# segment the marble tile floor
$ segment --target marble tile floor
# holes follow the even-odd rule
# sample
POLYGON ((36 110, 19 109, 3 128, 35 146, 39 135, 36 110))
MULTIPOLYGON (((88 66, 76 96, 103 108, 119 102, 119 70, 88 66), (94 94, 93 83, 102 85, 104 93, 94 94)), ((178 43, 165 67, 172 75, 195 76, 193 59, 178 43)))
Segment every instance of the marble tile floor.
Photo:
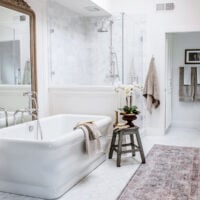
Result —
MULTIPOLYGON (((125 155, 122 159, 122 166, 119 168, 116 167, 115 157, 111 160, 107 160, 100 166, 73 188, 59 199, 60 200, 115 200, 118 196, 138 167, 140 163, 140 159, 138 155, 134 158, 131 158, 125 155)), ((167 135, 163 136, 153 136, 146 134, 142 139, 145 154, 147 154, 154 144, 161 144, 168 145, 183 146, 200 147, 200 129, 187 129, 177 128, 173 127, 175 128, 171 128, 167 135)), ((17 195, 4 193, 0 193, 0 200, 39 200, 38 198, 34 198, 21 196, 17 195)))

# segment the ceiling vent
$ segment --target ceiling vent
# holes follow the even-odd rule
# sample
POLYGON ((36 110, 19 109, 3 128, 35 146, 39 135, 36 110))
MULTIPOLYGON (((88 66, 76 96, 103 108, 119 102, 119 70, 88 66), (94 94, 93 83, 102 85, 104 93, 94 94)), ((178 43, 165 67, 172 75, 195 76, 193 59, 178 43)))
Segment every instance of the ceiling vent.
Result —
POLYGON ((102 10, 96 6, 88 6, 84 8, 86 9, 86 10, 90 12, 98 12, 102 10))
POLYGON ((162 11, 167 10, 165 11, 170 11, 175 9, 175 4, 173 3, 160 3, 156 4, 156 11, 162 11))
POLYGON ((175 8, 175 4, 173 3, 166 3, 165 6, 166 10, 174 10, 175 8))
POLYGON ((165 10, 165 4, 161 3, 157 4, 156 5, 156 11, 161 11, 165 10))

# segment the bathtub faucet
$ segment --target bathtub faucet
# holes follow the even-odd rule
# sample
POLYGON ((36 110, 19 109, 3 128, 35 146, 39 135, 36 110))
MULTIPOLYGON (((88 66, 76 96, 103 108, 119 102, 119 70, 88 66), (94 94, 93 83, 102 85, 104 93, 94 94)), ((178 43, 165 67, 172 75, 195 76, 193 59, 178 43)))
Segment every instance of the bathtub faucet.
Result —
POLYGON ((37 128, 37 138, 35 139, 39 139, 43 140, 43 133, 41 127, 40 121, 38 115, 38 111, 39 111, 38 107, 37 98, 37 93, 34 91, 30 92, 27 92, 23 93, 23 96, 28 96, 29 98, 29 107, 25 109, 29 114, 29 116, 30 114, 32 118, 36 120, 37 128), (35 108, 31 108, 34 106, 35 106, 35 108))
POLYGON ((8 113, 6 109, 1 107, 0 106, 0 111, 3 111, 5 116, 6 127, 8 127, 8 113))
POLYGON ((25 122, 24 121, 24 113, 28 112, 27 111, 26 109, 22 109, 20 110, 16 110, 14 113, 14 117, 13 122, 14 120, 13 124, 16 125, 17 121, 16 119, 16 115, 19 113, 21 113, 21 123, 25 122))
POLYGON ((28 105, 28 109, 26 109, 34 112, 38 112, 37 96, 37 93, 34 91, 30 91, 32 92, 27 92, 23 93, 23 96, 28 96, 29 101, 28 105), (33 104, 35 107, 35 109, 32 109, 33 104))
POLYGON ((23 93, 23 96, 28 96, 29 101, 28 105, 28 109, 27 107, 26 110, 29 114, 30 115, 34 118, 32 119, 36 119, 37 121, 38 112, 38 108, 37 97, 37 93, 34 91, 30 91, 32 92, 27 92, 23 93), (35 106, 35 108, 31 108, 34 106, 35 106))
POLYGON ((28 107, 24 109, 19 109, 15 111, 14 116, 14 124, 16 124, 17 120, 16 122, 16 118, 17 114, 21 113, 21 123, 25 122, 24 121, 24 113, 25 113, 29 114, 32 118, 37 120, 38 112, 37 96, 37 93, 33 91, 31 92, 27 92, 23 93, 23 96, 28 96, 28 107), (35 105, 35 108, 32 108, 33 105, 35 105))

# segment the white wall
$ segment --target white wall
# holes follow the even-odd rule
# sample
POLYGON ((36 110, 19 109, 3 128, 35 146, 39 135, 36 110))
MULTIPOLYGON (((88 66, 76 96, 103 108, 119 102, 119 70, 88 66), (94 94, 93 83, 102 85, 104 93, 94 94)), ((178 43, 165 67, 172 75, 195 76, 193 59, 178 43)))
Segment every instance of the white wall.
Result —
POLYGON ((50 109, 50 114, 68 113, 75 114, 92 114, 103 115, 114 116, 114 110, 116 110, 117 106, 117 97, 113 87, 100 87, 94 86, 96 87, 86 86, 75 86, 73 87, 54 87, 49 89, 50 109))
MULTIPOLYGON (((113 124, 115 117, 115 112, 120 106, 123 99, 119 102, 119 97, 115 90, 113 86, 70 86, 68 87, 53 87, 49 88, 49 95, 50 115, 60 114, 64 113, 73 114, 84 114, 105 115, 113 117, 113 124)), ((140 116, 134 123, 139 126, 141 123, 140 116)), ((122 116, 119 115, 119 121, 124 122, 122 119, 122 116)))
POLYGON ((172 124, 172 87, 173 87, 172 83, 172 79, 173 73, 172 74, 173 64, 173 34, 166 34, 166 70, 165 74, 166 78, 165 82, 166 84, 166 90, 165 95, 166 99, 166 106, 165 111, 166 109, 165 118, 165 130, 167 134, 167 130, 168 131, 172 124))
POLYGON ((155 12, 155 4, 161 2, 166 2, 164 1, 148 1, 144 0, 138 1, 134 0, 109 0, 110 4, 108 10, 114 12, 118 12, 123 11, 129 13, 129 14, 146 15, 147 23, 147 54, 147 58, 145 66, 145 72, 148 68, 148 63, 152 55, 154 55, 156 62, 157 69, 159 76, 160 93, 161 105, 157 110, 153 111, 153 115, 146 114, 146 126, 152 128, 152 132, 153 131, 160 133, 164 133, 165 129, 165 69, 165 34, 168 32, 181 32, 200 31, 200 24, 199 22, 200 14, 199 10, 200 6, 200 0, 174 0, 175 6, 175 10, 173 11, 155 12))
MULTIPOLYGON (((173 115, 172 114, 173 120, 173 124, 177 126, 196 127, 200 127, 200 113, 199 111, 200 107, 200 103, 198 102, 179 102, 179 67, 184 66, 185 66, 184 61, 184 57, 185 49, 197 49, 199 48, 200 40, 200 33, 178 33, 173 35, 173 87, 172 103, 173 113, 172 111, 173 115)), ((197 65, 192 65, 193 67, 197 67, 197 65)))

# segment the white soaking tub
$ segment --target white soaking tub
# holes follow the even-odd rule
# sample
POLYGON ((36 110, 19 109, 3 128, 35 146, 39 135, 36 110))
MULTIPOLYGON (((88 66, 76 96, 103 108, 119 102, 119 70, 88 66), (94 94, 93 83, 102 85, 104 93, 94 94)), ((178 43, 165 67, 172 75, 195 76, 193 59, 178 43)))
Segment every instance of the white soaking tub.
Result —
POLYGON ((105 153, 99 153, 91 157, 86 154, 84 147, 84 134, 81 129, 73 130, 73 128, 78 122, 83 121, 94 120, 96 123, 103 136, 101 139, 103 149, 106 150, 108 144, 108 140, 107 136, 112 129, 111 122, 111 118, 106 116, 74 115, 63 114, 45 118, 40 120, 44 138, 42 142, 35 139, 36 122, 34 121, 6 128, 0 130, 0 191, 24 195, 48 199, 53 199, 58 198, 103 162, 106 158, 105 153))

